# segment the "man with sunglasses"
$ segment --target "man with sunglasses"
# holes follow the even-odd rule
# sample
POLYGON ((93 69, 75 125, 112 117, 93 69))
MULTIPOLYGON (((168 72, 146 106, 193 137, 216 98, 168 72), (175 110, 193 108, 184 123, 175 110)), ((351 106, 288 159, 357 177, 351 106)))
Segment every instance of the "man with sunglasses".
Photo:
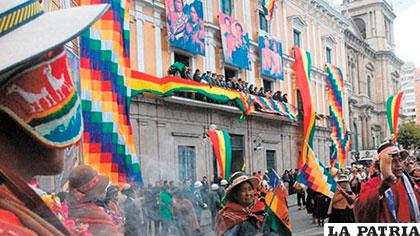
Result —
POLYGON ((361 191, 355 204, 354 211, 356 222, 365 223, 399 223, 420 222, 419 204, 420 200, 420 194, 408 177, 404 172, 404 164, 405 160, 409 155, 406 150, 400 150, 397 145, 390 141, 382 144, 378 149, 378 156, 380 164, 380 175, 371 179, 362 186, 361 191))

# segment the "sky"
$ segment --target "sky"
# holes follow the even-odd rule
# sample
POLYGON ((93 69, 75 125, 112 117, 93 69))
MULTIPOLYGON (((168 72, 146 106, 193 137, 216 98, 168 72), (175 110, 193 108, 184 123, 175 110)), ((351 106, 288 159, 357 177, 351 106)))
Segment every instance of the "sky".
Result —
MULTIPOLYGON (((417 66, 415 67, 420 67, 420 32, 419 27, 415 26, 420 23, 420 0, 385 0, 391 5, 394 10, 394 12, 397 16, 394 21, 394 32, 395 52, 397 56, 405 62, 412 62, 417 66)), ((342 2, 342 0, 326 0, 334 5, 339 6, 342 2)))
POLYGON ((411 61, 417 66, 415 67, 420 67, 420 31, 418 27, 417 27, 420 22, 420 0, 395 0, 391 1, 396 15, 398 15, 394 21, 394 34, 396 49, 396 55, 406 62, 411 61))
MULTIPOLYGON (((420 67, 420 31, 419 27, 415 27, 420 23, 420 0, 385 0, 392 6, 397 17, 394 21, 394 26, 395 52, 398 57, 406 62, 412 61, 416 66, 416 67, 420 67)), ((342 0, 326 0, 338 6, 342 3, 342 0)))

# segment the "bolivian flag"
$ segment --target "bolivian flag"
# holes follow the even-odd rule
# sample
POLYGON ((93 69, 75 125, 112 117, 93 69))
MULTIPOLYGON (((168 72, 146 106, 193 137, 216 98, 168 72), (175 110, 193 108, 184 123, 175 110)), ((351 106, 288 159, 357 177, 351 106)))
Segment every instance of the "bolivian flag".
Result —
POLYGON ((262 0, 261 4, 264 11, 265 18, 269 21, 272 19, 273 11, 274 13, 275 1, 277 0, 262 0))
POLYGON ((216 158, 220 175, 229 182, 230 177, 232 157, 232 151, 230 138, 229 133, 225 130, 209 130, 208 133, 216 158))
POLYGON ((387 101, 387 118, 391 135, 392 135, 393 141, 395 143, 397 142, 397 138, 398 120, 403 93, 404 92, 399 92, 395 95, 389 97, 387 101))

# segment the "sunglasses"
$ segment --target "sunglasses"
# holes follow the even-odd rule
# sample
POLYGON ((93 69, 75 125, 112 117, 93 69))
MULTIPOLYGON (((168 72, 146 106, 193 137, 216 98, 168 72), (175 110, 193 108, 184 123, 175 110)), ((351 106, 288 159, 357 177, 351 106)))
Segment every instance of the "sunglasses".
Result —
POLYGON ((405 161, 406 159, 406 157, 404 157, 399 153, 395 153, 391 154, 392 159, 393 159, 401 161, 405 161))

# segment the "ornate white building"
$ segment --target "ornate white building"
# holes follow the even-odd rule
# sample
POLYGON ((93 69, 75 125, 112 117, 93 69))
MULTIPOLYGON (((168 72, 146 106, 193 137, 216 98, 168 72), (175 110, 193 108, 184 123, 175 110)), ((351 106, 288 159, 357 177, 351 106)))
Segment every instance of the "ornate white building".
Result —
POLYGON ((395 51, 393 21, 396 17, 391 6, 385 0, 344 0, 342 7, 342 11, 343 15, 351 19, 351 26, 345 30, 347 65, 347 70, 350 112, 349 113, 349 125, 353 135, 353 156, 366 157, 375 151, 368 150, 375 150, 378 146, 389 134, 389 130, 386 118, 386 101, 389 96, 393 95, 399 90, 401 73, 401 68, 403 61, 396 56, 395 51))

